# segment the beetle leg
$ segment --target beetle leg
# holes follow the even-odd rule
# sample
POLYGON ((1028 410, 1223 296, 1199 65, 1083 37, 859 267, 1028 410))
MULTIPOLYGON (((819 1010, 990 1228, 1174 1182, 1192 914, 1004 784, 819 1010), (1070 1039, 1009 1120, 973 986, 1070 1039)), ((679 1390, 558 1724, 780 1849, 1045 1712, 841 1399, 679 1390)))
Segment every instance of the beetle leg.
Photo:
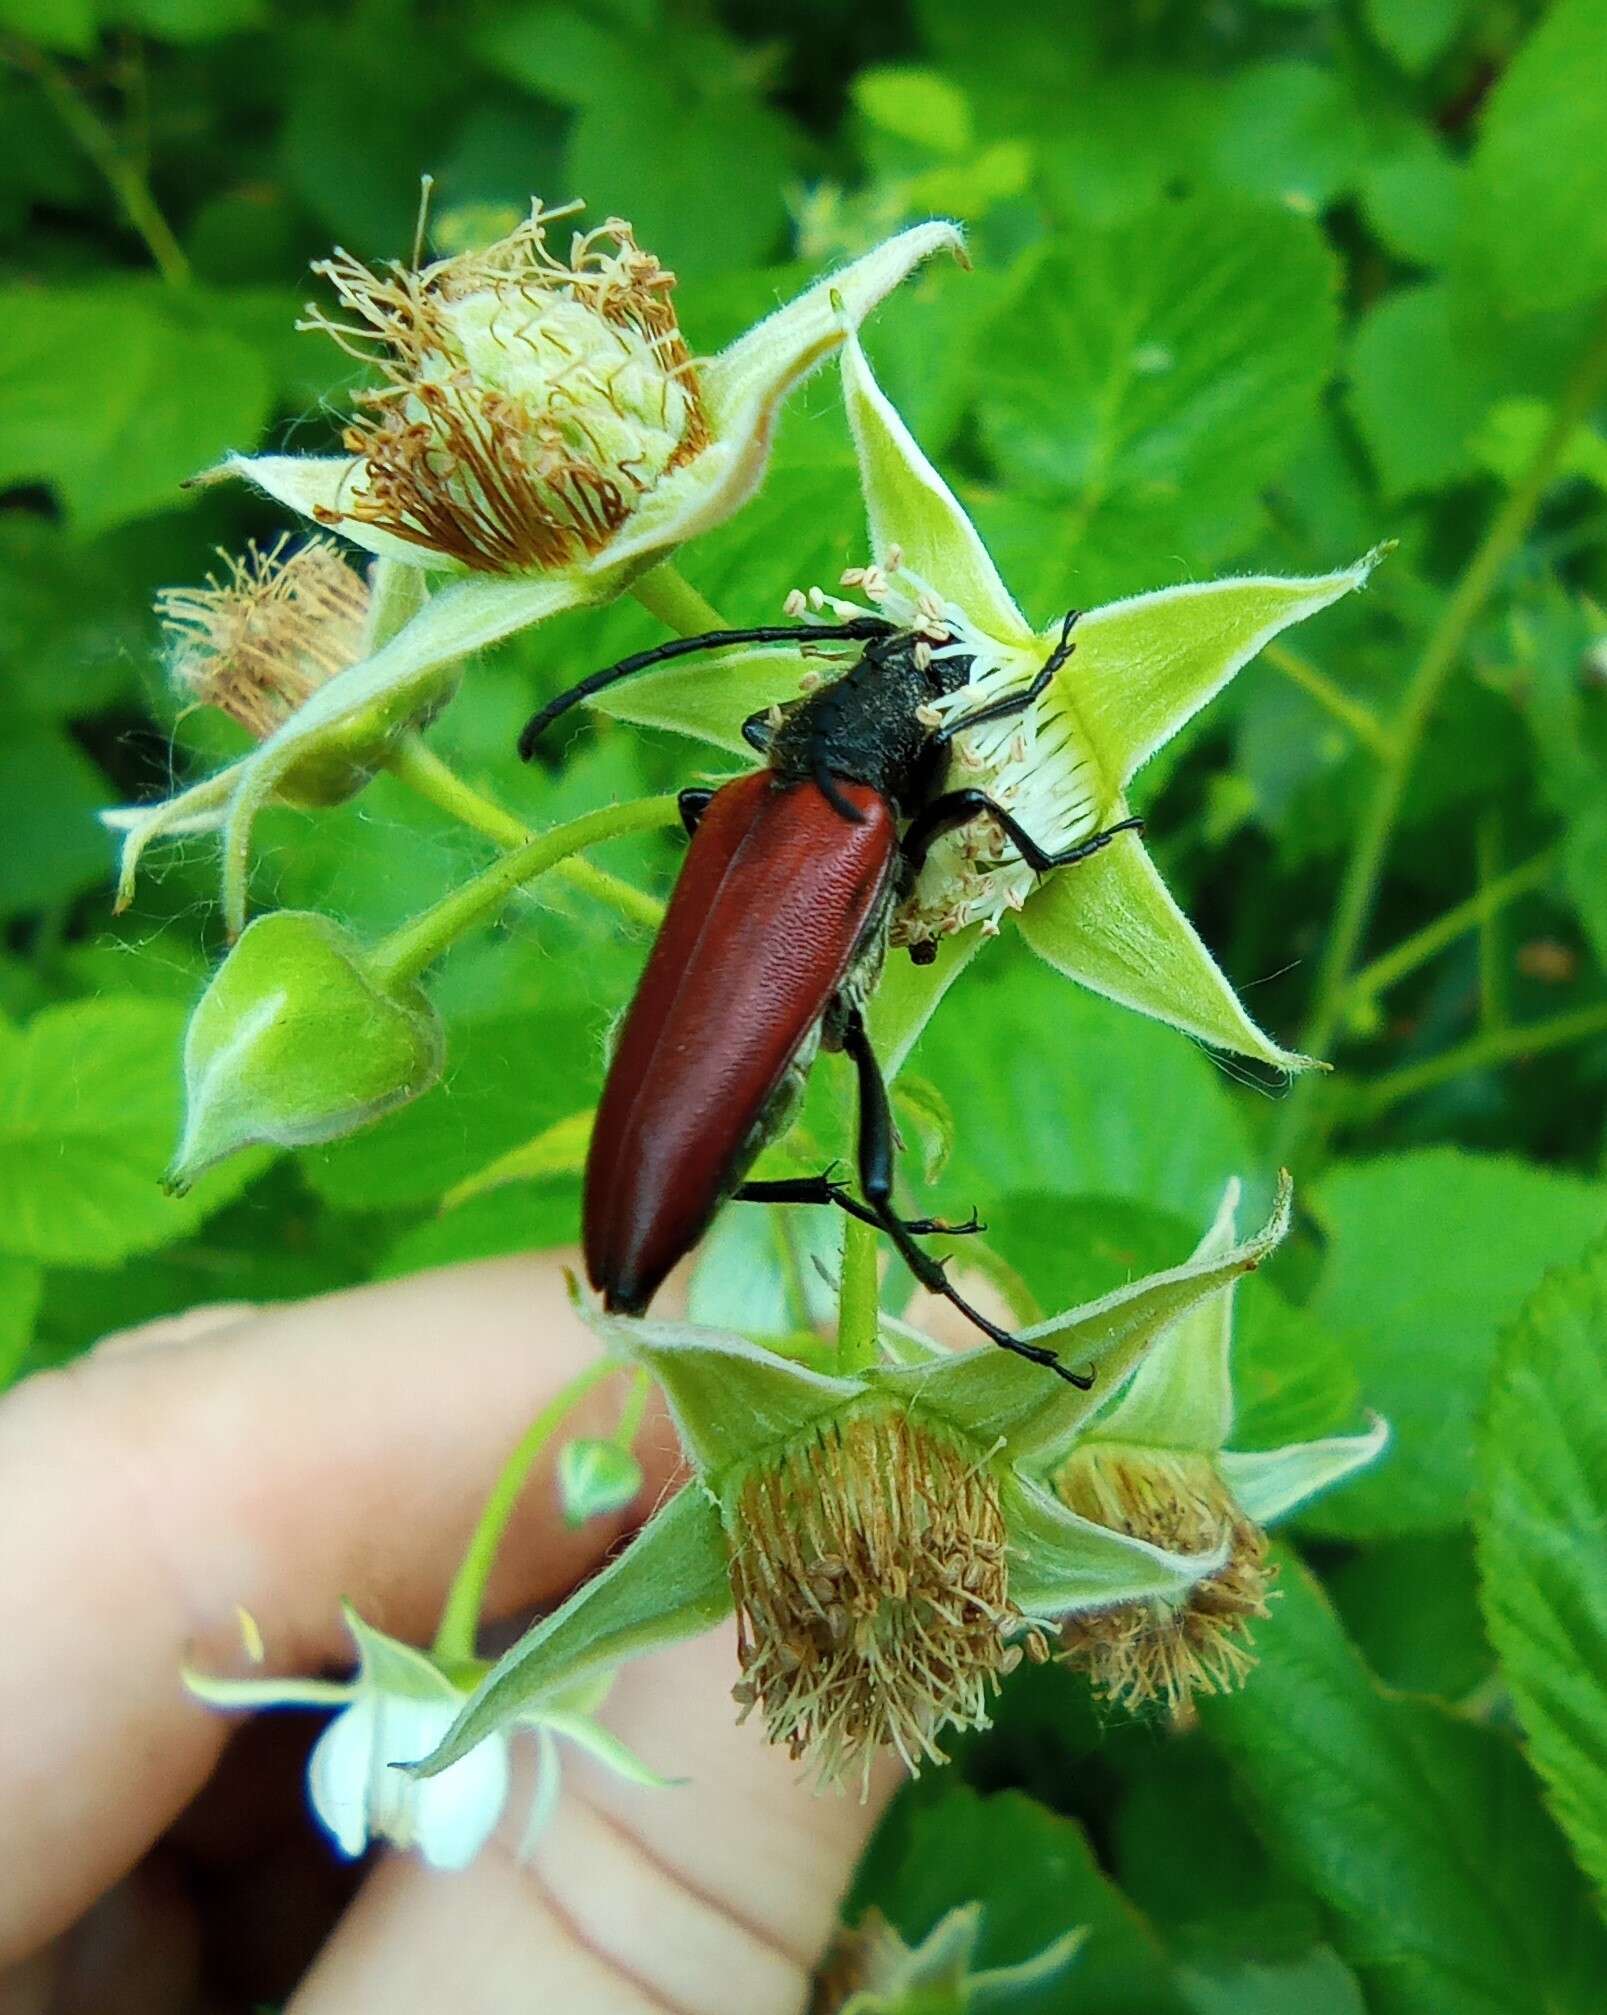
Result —
MULTIPOLYGON (((834 1205, 861 1222, 880 1228, 884 1220, 875 1211, 853 1198, 842 1185, 827 1173, 811 1177, 746 1181, 732 1194, 735 1201, 779 1204, 834 1205)), ((960 1224, 937 1218, 919 1218, 902 1220, 904 1230, 915 1236, 956 1236, 980 1233, 986 1229, 973 1211, 968 1220, 960 1224)))
POLYGON ((1081 861, 1100 851, 1122 832, 1143 830, 1142 818, 1125 819, 1058 853, 1045 850, 1008 811, 977 787, 947 792, 924 807, 909 827, 902 843, 903 856, 917 874, 923 865, 930 847, 940 835, 984 814, 991 814, 1023 858, 1039 875, 1081 861))
POLYGON ((836 624, 781 625, 712 632, 672 640, 626 658, 593 673, 547 703, 528 720, 519 738, 518 749, 523 760, 530 760, 540 736, 560 716, 603 689, 639 671, 705 651, 743 644, 793 644, 798 647, 817 642, 864 640, 893 633, 895 626, 881 618, 867 616, 836 624))
POLYGON ((698 824, 716 794, 714 789, 707 787, 688 787, 678 793, 677 801, 680 818, 688 835, 695 833, 698 824))
POLYGON ((932 735, 932 745, 944 746, 959 734, 978 726, 1024 712, 1047 688, 1053 677, 1069 659, 1075 648, 1070 635, 1080 617, 1080 611, 1072 610, 1064 617, 1060 639, 1048 659, 1027 687, 1020 692, 991 703, 974 713, 949 721, 932 735))
POLYGON ((1019 1338, 1000 1328, 968 1303, 948 1280, 941 1265, 919 1247, 892 1208, 893 1172, 893 1124, 886 1086, 858 1008, 850 1009, 844 1021, 843 1048, 855 1065, 859 1096, 859 1168, 861 1189, 876 1218, 919 1283, 947 1300, 996 1344, 1050 1370, 1070 1384, 1087 1391, 1094 1382, 1092 1376, 1069 1370, 1054 1351, 1019 1338))

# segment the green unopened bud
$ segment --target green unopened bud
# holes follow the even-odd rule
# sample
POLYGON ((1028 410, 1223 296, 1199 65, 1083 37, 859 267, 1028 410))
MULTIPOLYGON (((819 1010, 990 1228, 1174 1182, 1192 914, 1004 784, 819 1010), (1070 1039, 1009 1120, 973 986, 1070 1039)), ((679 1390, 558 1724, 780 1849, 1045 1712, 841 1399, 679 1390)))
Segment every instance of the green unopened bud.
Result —
POLYGON ((559 1487, 566 1523, 576 1529, 590 1520, 622 1510, 635 1500, 643 1485, 643 1472, 633 1455, 614 1440, 578 1437, 566 1443, 560 1451, 557 1469, 559 1487))
POLYGON ((219 968, 192 1016, 185 1042, 186 1119, 170 1182, 182 1188, 209 1164, 250 1143, 302 1146, 346 1135, 429 1089, 439 1075, 444 1055, 441 1025, 427 997, 414 982, 381 981, 362 947, 332 920, 310 913, 281 910, 253 922, 219 968))

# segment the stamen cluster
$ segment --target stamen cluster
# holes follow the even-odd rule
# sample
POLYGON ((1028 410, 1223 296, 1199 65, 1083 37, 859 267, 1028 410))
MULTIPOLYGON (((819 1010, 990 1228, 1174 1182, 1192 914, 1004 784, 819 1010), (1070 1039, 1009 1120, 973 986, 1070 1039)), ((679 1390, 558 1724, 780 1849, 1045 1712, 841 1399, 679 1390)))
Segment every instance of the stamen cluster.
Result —
MULTIPOLYGON (((1064 689, 1076 659, 1021 713, 954 736, 948 788, 979 788, 1016 818, 1051 853, 1071 848, 1099 828, 1110 798, 1064 689)), ((895 547, 880 565, 845 570, 840 584, 860 591, 863 603, 812 590, 788 596, 788 613, 837 620, 874 612, 917 635, 933 661, 964 659, 970 668, 964 686, 935 700, 922 716, 933 728, 974 713, 1028 686, 1050 649, 1004 643, 980 630, 960 609, 905 568, 895 547)), ((933 941, 979 923, 985 935, 996 935, 1005 912, 1021 910, 1037 879, 995 821, 983 815, 940 837, 931 849, 915 890, 893 922, 892 941, 903 946, 933 941)))
POLYGON ((1275 1568, 1268 1569, 1266 1534, 1235 1504, 1209 1456, 1093 1443, 1075 1452, 1054 1480, 1061 1499, 1079 1515, 1171 1551, 1202 1555, 1228 1544, 1228 1559, 1178 1600, 1141 1599, 1068 1617, 1062 1641, 1069 1660, 1086 1671, 1102 1696, 1130 1711, 1160 1705, 1178 1722, 1188 1719, 1194 1694, 1228 1693, 1243 1683, 1254 1664, 1250 1623, 1269 1614, 1267 1599, 1275 1568))
POLYGON ((315 267, 333 286, 352 323, 311 310, 303 326, 324 330, 352 355, 378 366, 384 382, 354 395, 359 415, 346 430, 345 444, 363 460, 345 515, 482 572, 555 571, 598 554, 662 477, 698 455, 711 439, 696 372, 670 300, 676 280, 618 218, 573 239, 567 262, 550 252, 546 228, 560 215, 535 204, 527 221, 494 245, 415 269, 395 264, 377 273, 344 251, 315 267))
POLYGON ((293 549, 287 533, 265 552, 252 544, 240 558, 221 552, 225 576, 209 576, 205 587, 168 588, 157 597, 156 610, 171 647, 170 668, 174 680, 200 702, 228 713, 259 740, 265 739, 321 686, 362 656, 369 608, 369 589, 331 540, 314 538, 293 549))
POLYGON ((941 1760, 935 1739, 946 1726, 985 1726, 988 1694, 1022 1655, 1023 1619, 1008 1596, 1005 1522, 996 1481, 986 1465, 944 1433, 901 1412, 878 1410, 836 1417, 773 1464, 750 1471, 734 1499, 731 1575, 739 1626, 739 1704, 762 1712, 768 1738, 815 1765, 823 1782, 837 1781, 856 1763, 867 1771, 876 1748, 890 1744, 913 1771, 922 1759, 941 1760))

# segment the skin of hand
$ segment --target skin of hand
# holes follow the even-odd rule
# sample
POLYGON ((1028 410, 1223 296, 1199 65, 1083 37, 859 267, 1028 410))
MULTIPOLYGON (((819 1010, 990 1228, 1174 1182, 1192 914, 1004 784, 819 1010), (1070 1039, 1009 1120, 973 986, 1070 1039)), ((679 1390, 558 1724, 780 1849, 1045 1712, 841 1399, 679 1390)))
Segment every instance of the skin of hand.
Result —
MULTIPOLYGON (((494 1260, 287 1306, 208 1308, 116 1336, 64 1370, 30 1378, 0 1406, 0 2015, 200 2015, 282 1999, 293 2015, 563 2009, 567 2015, 797 2015, 856 1857, 896 1779, 880 1771, 868 1800, 813 1792, 800 1770, 734 1717, 735 1652, 729 1627, 623 1667, 600 1718, 678 1788, 643 1791, 565 1751, 561 1806, 527 1860, 516 1852, 532 1784, 517 1773, 502 1830, 464 1874, 436 1874, 414 1856, 383 1853, 345 1871, 305 1810, 303 1767, 321 1717, 274 1715, 243 1725, 190 1699, 179 1681, 182 1661, 217 1673, 241 1671, 238 1604, 258 1620, 272 1672, 318 1673, 350 1665, 340 1599, 390 1634, 426 1644, 487 1490, 528 1421, 597 1349, 570 1309, 556 1258, 494 1260)), ((570 1532, 560 1518, 550 1462, 533 1473, 499 1555, 486 1617, 518 1620, 582 1580, 676 1478, 675 1437, 651 1412, 636 1445, 648 1482, 632 1510, 570 1532)), ((571 1417, 570 1432, 610 1432, 621 1400, 611 1380, 571 1417)))

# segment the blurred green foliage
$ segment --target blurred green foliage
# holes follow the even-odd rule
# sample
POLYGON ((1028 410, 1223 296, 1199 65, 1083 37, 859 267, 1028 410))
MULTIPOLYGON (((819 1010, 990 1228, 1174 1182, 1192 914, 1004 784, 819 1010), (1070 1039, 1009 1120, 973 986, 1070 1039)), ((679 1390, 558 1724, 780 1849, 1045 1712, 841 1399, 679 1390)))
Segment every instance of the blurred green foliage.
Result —
MULTIPOLYGON (((584 895, 549 891, 457 947, 430 983, 450 1036, 443 1082, 415 1105, 349 1142, 228 1162, 180 1200, 156 1186, 177 1135, 180 1031, 220 945, 210 847, 163 855, 116 919, 96 806, 147 798, 240 745, 165 690, 149 599, 277 523, 244 492, 178 488, 227 448, 332 446, 351 363, 292 322, 331 241, 372 260, 408 254, 424 170, 442 249, 511 223, 532 193, 621 213, 682 277, 682 324, 707 351, 824 265, 934 212, 964 218, 977 270, 923 272, 867 333, 881 378, 967 500, 1032 617, 1234 568, 1320 573, 1393 536, 1400 548, 1372 585, 1265 655, 1138 782, 1158 859, 1261 1024, 1292 1045, 1314 1031, 1339 1070, 1296 1094, 1262 1084, 1001 948, 955 991, 918 1051, 908 1129, 944 1168, 918 1190, 992 1219, 996 1254, 1045 1305, 1177 1258, 1230 1172, 1261 1184, 1289 1157, 1308 1213, 1294 1246, 1242 1295, 1245 1442, 1352 1426, 1363 1400, 1396 1426, 1386 1463, 1312 1513, 1293 1559, 1250 1688, 1183 1739, 1102 1724, 1069 1676, 1023 1674, 987 1734, 900 1802, 860 1883, 913 1940, 958 1900, 985 1898, 987 1960, 1025 1958, 1069 1921, 1095 1934, 1044 2009, 1478 2014, 1599 2008, 1603 1944, 1588 1892, 1519 1753, 1513 1704, 1584 1866, 1602 1873, 1601 1812, 1566 1787, 1603 1766, 1607 1471, 1580 1451, 1607 1369, 1599 1254, 1521 1313, 1548 1267, 1574 1265, 1607 1227, 1602 1130, 1607 1048, 1607 447, 1590 381, 1607 283, 1607 0, 1110 0, 1003 10, 960 0, 597 1, 0 0, 0 637, 7 714, 0 767, 0 1381, 67 1360, 102 1333, 199 1300, 278 1298, 572 1237, 577 1185, 563 1172, 439 1208, 449 1187, 589 1102, 645 941, 584 895), (1486 1604, 1505 1679, 1480 1625, 1470 1532, 1481 1519, 1486 1604), (1397 736, 1426 694, 1426 732, 1404 763, 1397 736)), ((549 771, 521 772, 512 740, 533 699, 659 633, 626 604, 559 622, 475 665, 431 745, 534 824, 689 780, 707 758, 668 737, 595 721, 549 771)), ((489 856, 487 845, 384 778, 342 811, 266 819, 255 902, 321 908, 365 938, 400 923, 489 856)), ((767 491, 683 562, 732 621, 773 620, 783 594, 866 556, 850 452, 829 373, 790 409, 767 491)), ((662 892, 677 853, 658 838, 603 848, 600 863, 662 892)), ((823 1136, 836 1123, 828 1084, 807 1116, 823 1136)))

